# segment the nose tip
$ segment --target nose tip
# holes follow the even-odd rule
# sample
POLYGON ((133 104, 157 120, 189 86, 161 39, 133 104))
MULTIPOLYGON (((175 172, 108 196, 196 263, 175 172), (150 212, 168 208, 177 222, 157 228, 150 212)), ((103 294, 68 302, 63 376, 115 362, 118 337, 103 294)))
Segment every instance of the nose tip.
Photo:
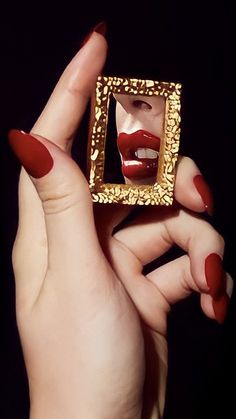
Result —
POLYGON ((149 96, 145 95, 113 94, 116 101, 116 126, 118 134, 122 131, 128 133, 136 131, 134 130, 144 129, 158 136, 162 136, 163 131, 163 127, 165 106, 165 100, 163 97, 155 95, 149 96))

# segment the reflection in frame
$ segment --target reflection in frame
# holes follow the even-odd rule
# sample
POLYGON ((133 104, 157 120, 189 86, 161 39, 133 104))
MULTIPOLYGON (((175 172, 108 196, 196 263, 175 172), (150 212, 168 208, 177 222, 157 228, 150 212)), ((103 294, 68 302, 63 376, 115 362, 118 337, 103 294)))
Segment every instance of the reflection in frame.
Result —
MULTIPOLYGON (((180 102, 181 84, 177 83, 125 78, 100 76, 99 75, 96 86, 96 93, 92 104, 88 150, 89 180, 89 185, 93 201, 103 203, 115 203, 135 205, 171 205, 173 201, 173 197, 175 174, 175 166, 178 155, 180 135, 180 102), (164 98, 164 106, 162 132, 159 136, 161 139, 158 154, 158 162, 155 175, 151 183, 146 184, 145 179, 141 182, 131 181, 124 176, 124 183, 105 183, 104 176, 106 149, 107 134, 108 130, 109 108, 112 97, 121 103, 120 98, 126 98, 126 94, 128 99, 138 97, 136 103, 154 103, 155 97, 164 98)), ((121 154, 121 165, 123 165, 122 156, 121 154)), ((142 162, 146 159, 139 159, 142 162)), ((141 130, 135 131, 139 133, 141 130)))

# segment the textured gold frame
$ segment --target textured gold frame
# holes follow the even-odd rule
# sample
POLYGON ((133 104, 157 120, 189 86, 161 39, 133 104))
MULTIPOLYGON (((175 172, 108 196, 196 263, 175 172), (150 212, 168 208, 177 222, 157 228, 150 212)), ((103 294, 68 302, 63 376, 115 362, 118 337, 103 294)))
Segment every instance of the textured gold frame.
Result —
POLYGON ((171 205, 173 201, 173 195, 175 175, 175 166, 178 155, 180 135, 180 106, 181 84, 179 83, 157 81, 114 77, 99 76, 97 80, 94 102, 92 103, 91 124, 88 146, 89 185, 93 201, 103 203, 115 203, 135 205, 171 205), (112 93, 149 96, 155 95, 164 96, 166 100, 164 126, 164 136, 161 144, 156 182, 152 185, 115 184, 103 182, 105 158, 105 149, 110 99, 112 93))

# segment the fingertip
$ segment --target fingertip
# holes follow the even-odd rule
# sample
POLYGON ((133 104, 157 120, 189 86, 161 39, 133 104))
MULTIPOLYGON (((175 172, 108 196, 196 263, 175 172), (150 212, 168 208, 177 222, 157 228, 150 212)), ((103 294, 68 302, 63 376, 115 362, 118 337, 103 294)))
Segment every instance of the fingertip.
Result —
POLYGON ((86 47, 90 44, 91 44, 95 41, 100 48, 105 48, 106 50, 108 46, 106 38, 107 26, 107 25, 105 21, 101 21, 86 35, 81 44, 81 48, 86 47))
POLYGON ((35 137, 20 130, 13 129, 9 131, 8 137, 11 147, 16 156, 30 176, 36 179, 44 176, 50 172, 53 166, 54 162, 52 157, 49 151, 46 146, 35 137))
POLYGON ((104 37, 106 36, 107 29, 107 25, 105 21, 103 21, 99 22, 94 28, 93 31, 100 34, 104 37))
POLYGON ((229 304, 230 299, 227 293, 225 292, 220 299, 216 299, 218 300, 213 299, 212 304, 215 316, 216 319, 219 324, 223 324, 227 316, 229 304))
POLYGON ((213 298, 208 294, 202 294, 201 297, 201 306, 204 313, 207 317, 216 321, 220 324, 222 325, 225 321, 227 317, 229 306, 230 299, 228 294, 225 292, 219 299, 215 299, 213 298))
POLYGON ((89 40, 93 34, 94 32, 98 34, 102 35, 103 38, 107 37, 106 36, 107 29, 107 25, 105 21, 102 21, 95 25, 94 28, 86 35, 81 44, 81 47, 85 45, 89 40))
POLYGON ((100 33, 92 31, 86 38, 81 47, 70 63, 68 65, 60 80, 61 86, 66 88, 69 91, 78 95, 78 93, 82 94, 87 100, 90 95, 97 78, 102 72, 106 60, 108 44, 104 36, 100 33))
POLYGON ((194 176, 193 181, 195 187, 201 198, 205 208, 205 210, 211 217, 213 214, 213 198, 212 193, 208 185, 201 174, 198 174, 194 176))
POLYGON ((206 212, 210 215, 214 214, 213 213, 213 199, 212 194, 209 187, 203 177, 199 169, 193 160, 189 157, 181 156, 178 161, 177 168, 175 188, 175 199, 182 205, 191 210, 198 212, 206 212))

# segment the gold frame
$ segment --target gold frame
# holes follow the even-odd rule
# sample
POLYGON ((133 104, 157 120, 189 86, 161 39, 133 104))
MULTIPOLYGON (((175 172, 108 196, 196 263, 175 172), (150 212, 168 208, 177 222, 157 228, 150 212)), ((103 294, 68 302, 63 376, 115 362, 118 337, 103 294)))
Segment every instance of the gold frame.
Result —
POLYGON ((171 205, 173 201, 173 197, 175 174, 175 167, 178 155, 180 135, 180 106, 181 84, 177 83, 116 77, 100 76, 97 78, 95 97, 92 102, 92 106, 88 147, 89 185, 93 201, 101 203, 116 203, 134 205, 171 205), (161 143, 156 182, 152 185, 115 184, 103 182, 105 158, 105 149, 110 98, 111 93, 149 96, 156 95, 164 96, 166 100, 164 126, 164 137, 161 143))

